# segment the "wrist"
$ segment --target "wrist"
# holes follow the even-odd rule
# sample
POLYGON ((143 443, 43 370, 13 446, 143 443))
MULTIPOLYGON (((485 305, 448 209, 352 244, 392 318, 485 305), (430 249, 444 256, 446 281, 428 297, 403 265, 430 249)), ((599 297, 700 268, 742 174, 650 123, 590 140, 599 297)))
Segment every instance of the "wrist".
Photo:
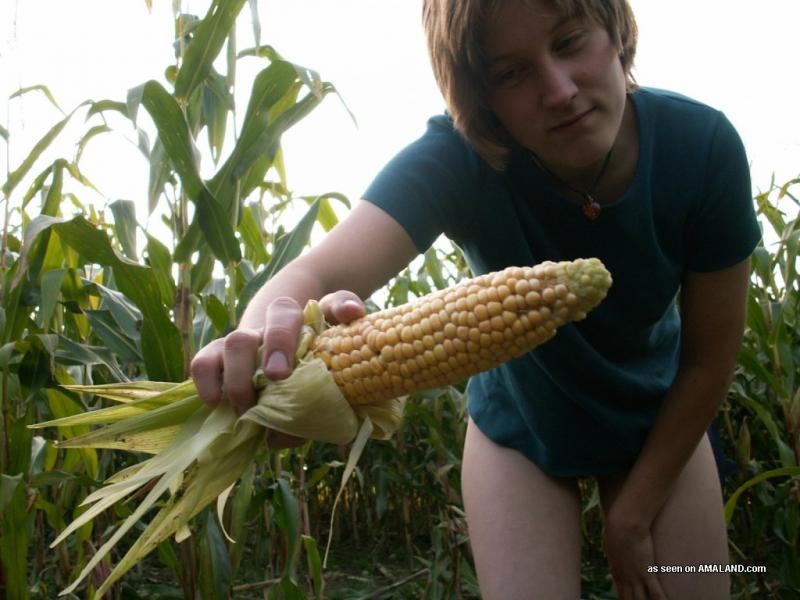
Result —
POLYGON ((648 512, 644 510, 640 502, 628 502, 625 497, 620 496, 609 509, 606 517, 609 526, 617 530, 624 531, 634 534, 644 534, 650 530, 654 517, 649 516, 648 512))

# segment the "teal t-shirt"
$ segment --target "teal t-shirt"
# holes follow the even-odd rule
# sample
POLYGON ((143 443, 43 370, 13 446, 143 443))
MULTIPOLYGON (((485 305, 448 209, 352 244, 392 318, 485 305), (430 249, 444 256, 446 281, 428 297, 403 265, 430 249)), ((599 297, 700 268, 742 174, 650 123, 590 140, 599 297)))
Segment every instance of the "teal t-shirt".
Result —
POLYGON ((569 477, 600 475, 629 468, 640 452, 664 396, 677 374, 680 350, 680 317, 675 303, 684 272, 721 270, 748 258, 761 236, 752 202, 748 160, 738 134, 721 112, 672 92, 644 88, 630 93, 639 126, 639 158, 632 184, 619 200, 604 206, 598 220, 587 220, 578 204, 564 198, 523 149, 515 149, 507 169, 499 173, 483 161, 443 115, 430 120, 425 134, 394 157, 370 185, 363 198, 383 208, 405 228, 422 252, 443 232, 459 245, 476 275, 511 266, 598 256, 612 274, 614 283, 606 299, 583 321, 563 326, 551 341, 495 369, 473 377, 468 386, 468 410, 479 428, 496 443, 517 449, 551 475, 569 477))

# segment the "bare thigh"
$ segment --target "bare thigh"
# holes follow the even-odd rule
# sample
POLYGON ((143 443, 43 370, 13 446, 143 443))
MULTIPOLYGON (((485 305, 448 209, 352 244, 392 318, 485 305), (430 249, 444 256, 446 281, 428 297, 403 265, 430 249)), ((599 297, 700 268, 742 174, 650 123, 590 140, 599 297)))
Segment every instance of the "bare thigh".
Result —
MULTIPOLYGON (((674 565, 727 564, 729 560, 727 534, 724 518, 722 494, 712 450, 707 435, 701 441, 676 482, 673 491, 655 520, 652 529, 655 558, 657 565, 674 565)), ((730 598, 730 579, 727 573, 699 573, 689 574, 685 573, 660 573, 659 578, 669 599, 694 600, 721 600, 730 598)), ((610 506, 624 482, 622 477, 599 478, 601 500, 604 507, 610 506)))
POLYGON ((574 600, 580 596, 580 555, 581 541, 580 518, 581 504, 576 480, 549 477, 519 452, 499 446, 487 438, 470 419, 465 443, 462 472, 463 495, 471 545, 483 600, 528 600, 538 598, 574 600))

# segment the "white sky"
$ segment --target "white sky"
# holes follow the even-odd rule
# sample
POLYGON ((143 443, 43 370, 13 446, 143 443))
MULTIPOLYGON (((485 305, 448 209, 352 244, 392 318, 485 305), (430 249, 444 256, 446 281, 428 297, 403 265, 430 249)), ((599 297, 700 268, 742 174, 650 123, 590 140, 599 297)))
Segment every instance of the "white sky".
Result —
MULTIPOLYGON (((284 137, 290 188, 301 194, 340 191, 355 201, 387 159, 423 132, 427 118, 445 108, 430 72, 420 21, 420 0, 261 0, 262 42, 272 44, 286 58, 319 71, 324 79, 335 84, 360 123, 357 129, 337 99, 332 97, 284 137)), ((639 84, 676 90, 722 109, 742 134, 752 163, 754 189, 766 189, 773 171, 779 184, 800 174, 800 136, 797 28, 800 18, 799 0, 671 0, 667 2, 631 0, 641 31, 636 73, 639 84)), ((39 138, 60 116, 36 93, 8 103, 6 98, 20 87, 45 83, 67 112, 87 98, 124 100, 127 90, 151 78, 163 80, 163 69, 173 62, 171 1, 153 0, 153 13, 148 13, 144 0, 1 0, 0 5, 0 123, 13 134, 8 162, 6 145, 0 141, 0 166, 14 170, 39 138)), ((146 218, 147 165, 139 152, 119 136, 108 135, 90 145, 81 164, 103 193, 97 204, 124 198, 140 201, 142 223, 146 218)), ((183 1, 185 11, 204 14, 208 0, 183 1)), ((250 79, 242 69, 238 78, 242 86, 240 103, 243 110, 250 79)), ((240 49, 250 44, 249 24, 240 33, 240 49)), ((249 12, 246 4, 240 21, 246 26, 249 12)), ((67 133, 63 138, 74 144, 78 136, 67 133)), ((39 173, 48 162, 42 161, 31 173, 39 173)), ((84 126, 76 118, 74 131, 80 132, 84 126)), ((70 144, 61 152, 72 155, 70 144)))

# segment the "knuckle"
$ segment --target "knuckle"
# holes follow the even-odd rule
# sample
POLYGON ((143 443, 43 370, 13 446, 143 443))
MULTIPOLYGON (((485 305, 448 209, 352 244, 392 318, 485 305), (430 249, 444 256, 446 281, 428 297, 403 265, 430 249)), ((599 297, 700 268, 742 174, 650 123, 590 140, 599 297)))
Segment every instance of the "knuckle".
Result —
POLYGON ((294 298, 287 296, 281 296, 274 299, 269 305, 268 312, 273 313, 277 312, 280 313, 295 313, 300 314, 302 311, 300 305, 294 298))
POLYGON ((225 350, 238 349, 245 348, 257 345, 258 341, 258 337, 249 331, 237 329, 228 334, 224 339, 224 346, 225 350))
POLYGON ((207 379, 215 375, 218 370, 218 362, 214 357, 207 355, 203 355, 197 354, 190 364, 190 374, 195 379, 207 379))
POLYGON ((299 326, 293 326, 282 324, 277 324, 268 328, 265 333, 265 344, 271 347, 275 345, 292 345, 296 340, 299 333, 299 326))
POLYGON ((193 380, 194 378, 196 385, 200 381, 208 378, 210 371, 205 365, 194 359, 190 365, 190 375, 193 380))

